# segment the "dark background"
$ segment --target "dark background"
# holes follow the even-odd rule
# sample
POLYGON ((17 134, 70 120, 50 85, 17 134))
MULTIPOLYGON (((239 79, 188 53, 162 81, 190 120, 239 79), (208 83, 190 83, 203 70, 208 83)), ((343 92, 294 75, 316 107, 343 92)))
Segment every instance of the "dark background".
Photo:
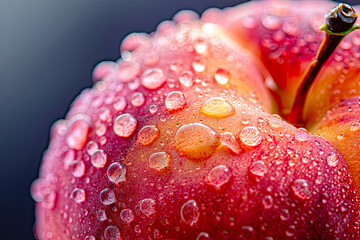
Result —
MULTIPOLYGON (((92 69, 100 60, 118 60, 120 42, 130 32, 152 32, 162 20, 171 19, 180 9, 192 9, 201 14, 206 8, 232 6, 245 0, 30 0, 0 0, 0 204, 0 239, 10 240, 33 239, 32 231, 34 220, 34 204, 29 192, 30 184, 37 176, 42 154, 47 146, 50 125, 56 120, 64 117, 72 100, 84 88, 92 85, 91 78, 92 69)), ((353 4, 360 0, 344 1, 353 4)))

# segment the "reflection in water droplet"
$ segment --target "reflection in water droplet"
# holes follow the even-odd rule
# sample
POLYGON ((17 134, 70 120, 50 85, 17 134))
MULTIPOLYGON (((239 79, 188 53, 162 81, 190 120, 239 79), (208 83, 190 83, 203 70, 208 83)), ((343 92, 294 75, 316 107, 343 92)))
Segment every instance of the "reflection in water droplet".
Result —
POLYGON ((106 164, 107 160, 107 156, 105 152, 102 150, 96 150, 91 157, 91 162, 94 167, 99 168, 103 168, 106 164))
POLYGON ((192 226, 196 224, 199 218, 200 214, 199 209, 195 200, 190 200, 188 201, 182 205, 180 213, 181 215, 181 219, 188 225, 192 226))
POLYGON ((171 158, 170 154, 168 154, 165 152, 158 152, 152 154, 149 159, 149 163, 150 167, 155 169, 158 171, 160 171, 168 166, 170 166, 169 165, 171 158))
POLYGON ((165 105, 168 111, 173 111, 178 110, 184 108, 186 104, 186 100, 184 95, 182 92, 178 91, 174 91, 169 93, 165 100, 165 105))
POLYGON ((219 85, 224 85, 228 83, 230 81, 231 75, 229 71, 225 69, 219 68, 221 69, 218 69, 214 75, 214 77, 217 83, 221 84, 219 85))
POLYGON ((243 143, 244 144, 248 146, 256 146, 260 144, 262 140, 262 137, 260 132, 256 127, 250 126, 248 127, 246 127, 240 132, 239 137, 240 139, 243 143))
POLYGON ((72 191, 71 196, 71 197, 75 202, 80 203, 85 201, 86 197, 86 195, 84 189, 78 188, 76 188, 72 191))
POLYGON ((148 198, 149 199, 144 199, 140 201, 140 211, 144 214, 149 217, 150 215, 155 214, 156 210, 155 209, 156 203, 154 199, 148 198))
POLYGON ((309 186, 306 180, 302 179, 298 179, 293 182, 292 187, 293 193, 299 198, 303 200, 308 199, 311 197, 311 192, 309 188, 309 186))
POLYGON ((232 176, 232 174, 230 170, 227 166, 223 165, 220 165, 215 167, 209 172, 208 177, 209 183, 214 186, 215 186, 216 189, 220 189, 220 187, 229 182, 229 181, 232 176))
POLYGON ((107 175, 110 181, 116 184, 122 182, 126 180, 125 176, 126 172, 126 168, 124 164, 116 162, 114 162, 108 167, 107 171, 107 175))
POLYGON ((120 232, 118 228, 115 226, 108 226, 105 231, 104 234, 105 239, 108 240, 121 240, 120 232))
POLYGON ((208 99, 208 100, 204 102, 200 109, 201 113, 207 116, 219 118, 223 118, 231 116, 235 114, 235 108, 226 100, 222 98, 216 97, 214 98, 208 99))
POLYGON ((148 69, 143 73, 141 78, 141 82, 144 87, 148 89, 156 89, 160 87, 166 80, 164 72, 161 69, 157 68, 151 68, 149 69, 148 69))
POLYGON ((210 157, 214 153, 216 149, 220 144, 220 135, 208 126, 198 123, 191 123, 183 126, 179 128, 175 136, 175 146, 182 154, 191 159, 204 159, 210 157))
POLYGON ((114 191, 108 188, 107 188, 103 190, 102 190, 100 194, 100 201, 105 205, 109 205, 115 203, 116 200, 114 191))
POLYGON ((137 126, 137 120, 130 114, 126 114, 128 113, 120 115, 115 119, 113 129, 116 135, 126 138, 132 135, 134 132, 137 126))
POLYGON ((124 209, 120 212, 120 216, 121 220, 125 222, 125 223, 129 223, 133 221, 134 219, 134 215, 132 211, 133 210, 128 209, 124 209))
POLYGON ((329 166, 334 167, 338 165, 339 159, 336 153, 332 153, 328 155, 327 158, 327 162, 329 166))
POLYGON ((240 154, 242 151, 242 149, 240 145, 236 139, 235 135, 233 133, 229 132, 225 132, 220 134, 221 138, 220 140, 222 145, 227 146, 232 152, 236 154, 240 154))
POLYGON ((71 172, 74 177, 82 177, 84 175, 85 169, 85 165, 83 161, 80 160, 78 161, 73 162, 73 163, 70 169, 71 169, 71 172))
POLYGON ((253 175, 262 177, 263 176, 267 173, 268 170, 266 164, 261 160, 259 160, 252 163, 251 164, 249 168, 249 170, 253 175))

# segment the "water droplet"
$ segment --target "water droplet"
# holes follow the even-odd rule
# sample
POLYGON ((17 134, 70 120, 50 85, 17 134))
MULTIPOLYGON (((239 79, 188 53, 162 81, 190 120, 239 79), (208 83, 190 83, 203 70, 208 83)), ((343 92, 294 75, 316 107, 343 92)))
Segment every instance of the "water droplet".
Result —
POLYGON ((262 23, 264 27, 270 30, 274 30, 278 29, 281 25, 281 21, 277 18, 279 17, 273 16, 266 16, 266 17, 262 19, 262 23))
POLYGON ((209 127, 200 123, 193 123, 184 125, 179 128, 175 136, 175 146, 182 154, 191 159, 205 159, 210 157, 214 153, 216 149, 220 144, 220 135, 215 131, 209 127))
POLYGON ((126 138, 132 135, 134 132, 137 126, 137 120, 130 114, 126 113, 121 115, 120 115, 115 119, 113 129, 116 135, 126 138))
POLYGON ((273 200, 272 196, 268 195, 266 195, 262 200, 262 204, 265 209, 269 209, 272 208, 273 204, 273 200))
POLYGON ((156 89, 160 87, 166 80, 164 72, 161 69, 157 68, 151 68, 149 69, 148 69, 143 73, 141 78, 141 82, 144 87, 148 89, 156 89))
POLYGON ((295 226, 293 225, 289 225, 287 230, 285 232, 286 236, 289 237, 293 237, 295 234, 295 226))
POLYGON ((329 166, 334 167, 338 165, 339 159, 336 153, 330 153, 327 157, 327 162, 329 166))
POLYGON ((96 238, 92 235, 88 235, 90 236, 86 236, 85 239, 86 240, 96 240, 96 238))
POLYGON ((144 199, 140 201, 140 211, 144 214, 149 217, 150 215, 155 214, 156 210, 155 209, 156 203, 154 199, 148 198, 149 199, 144 199))
POLYGON ((303 128, 300 128, 295 130, 295 134, 294 135, 296 140, 301 141, 299 142, 308 141, 310 137, 310 136, 307 130, 303 128))
POLYGON ((107 128, 105 124, 99 123, 101 124, 97 124, 96 127, 95 132, 98 137, 99 137, 103 136, 106 132, 107 128))
POLYGON ((220 165, 215 167, 209 172, 208 176, 208 180, 211 185, 215 186, 216 189, 220 189, 220 187, 229 182, 229 181, 232 176, 232 174, 230 170, 227 166, 223 165, 220 165))
POLYGON ((69 147, 76 150, 81 150, 85 145, 87 141, 89 130, 90 132, 90 125, 86 120, 82 119, 79 119, 74 122, 71 125, 68 131, 66 139, 66 142, 69 147))
POLYGON ((97 143, 93 141, 89 141, 86 146, 86 150, 87 152, 90 156, 93 155, 96 150, 98 150, 98 145, 97 143))
POLYGON ((192 63, 192 68, 197 72, 204 72, 206 67, 205 59, 203 58, 199 58, 195 59, 192 63))
POLYGON ((360 129, 360 123, 359 122, 356 122, 352 123, 350 127, 350 131, 356 131, 360 129))
POLYGON ((155 105, 151 105, 149 108, 149 112, 152 114, 154 114, 158 111, 158 107, 155 105))
POLYGON ((207 116, 219 118, 223 118, 231 116, 235 114, 235 108, 226 100, 222 98, 216 97, 214 98, 208 99, 208 100, 204 102, 200 109, 201 113, 207 116))
POLYGON ((139 132, 138 137, 138 141, 143 145, 148 145, 152 143, 159 135, 160 134, 158 129, 156 126, 152 125, 147 125, 149 126, 144 126, 139 132))
POLYGON ((107 219, 106 212, 104 210, 100 210, 97 212, 97 216, 98 220, 103 221, 105 221, 107 219))
POLYGON ((293 182, 292 187, 293 193, 299 198, 303 200, 308 199, 311 197, 311 192, 309 188, 309 186, 306 180, 302 179, 298 179, 293 182))
POLYGON ((91 162, 94 167, 99 168, 103 168, 106 164, 107 160, 107 156, 105 152, 102 150, 97 150, 92 154, 91 158, 91 162))
POLYGON ((123 164, 117 162, 113 162, 108 168, 107 171, 107 175, 110 181, 116 184, 122 182, 126 180, 125 176, 126 172, 126 166, 123 164))
POLYGON ((218 69, 214 75, 214 77, 217 83, 221 84, 219 85, 224 85, 228 83, 231 77, 231 75, 229 71, 225 69, 221 68, 219 69, 218 69))
POLYGON ((345 133, 342 132, 338 134, 337 138, 340 142, 341 141, 345 139, 345 133))
POLYGON ((78 188, 76 188, 72 191, 71 196, 71 200, 72 198, 75 202, 80 203, 84 202, 86 198, 86 195, 84 189, 78 188))
POLYGON ((186 87, 191 87, 193 85, 194 81, 194 74, 190 71, 183 71, 179 76, 179 80, 180 84, 181 84, 186 87))
POLYGON ((131 104, 135 107, 139 107, 143 105, 145 101, 145 99, 144 95, 140 92, 136 92, 132 95, 131 100, 131 104))
POLYGON ((83 161, 80 160, 78 161, 73 162, 72 166, 71 167, 71 172, 74 177, 82 177, 84 175, 85 171, 85 165, 83 161))
POLYGON ((157 152, 159 153, 154 153, 150 156, 149 161, 149 163, 150 167, 155 169, 158 171, 160 171, 165 168, 168 167, 170 162, 171 158, 170 154, 169 154, 165 152, 157 152))
POLYGON ((121 96, 116 98, 115 97, 113 104, 113 106, 114 110, 119 111, 123 111, 125 108, 127 103, 125 97, 121 96))
POLYGON ((262 140, 262 137, 260 132, 256 127, 250 126, 248 127, 246 127, 240 132, 239 137, 243 144, 247 145, 248 146, 256 146, 260 144, 262 140))
POLYGON ((200 215, 199 209, 195 200, 190 200, 188 201, 182 205, 180 213, 181 215, 181 219, 188 225, 192 226, 196 224, 200 215))
POLYGON ((130 81, 139 75, 141 69, 140 64, 136 62, 127 61, 123 61, 119 63, 118 75, 118 79, 122 82, 128 82, 130 81))
POLYGON ((236 154, 240 154, 242 151, 242 149, 240 145, 236 139, 235 135, 233 133, 229 132, 225 132, 220 134, 221 138, 220 140, 222 145, 227 146, 232 152, 236 154))
POLYGON ((98 112, 98 116, 101 121, 107 121, 110 117, 110 110, 108 108, 104 107, 100 108, 98 112))
POLYGON ((255 161, 250 165, 249 170, 253 175, 262 177, 263 176, 267 173, 268 170, 266 164, 261 160, 257 160, 259 161, 255 161))
POLYGON ((282 122, 284 122, 279 115, 275 114, 273 114, 269 119, 268 121, 270 126, 274 128, 278 128, 282 126, 284 123, 282 122))
POLYGON ((185 107, 186 105, 186 101, 185 97, 183 93, 179 91, 174 91, 169 93, 165 100, 165 105, 168 111, 173 111, 181 109, 185 107))
POLYGON ((120 212, 120 216, 121 220, 125 222, 125 223, 129 223, 133 221, 134 219, 134 215, 132 211, 133 210, 128 209, 124 209, 120 212))
POLYGON ((68 170, 70 166, 73 162, 75 157, 75 152, 71 149, 67 151, 66 151, 63 156, 64 165, 64 169, 67 170, 68 170))
POLYGON ((199 39, 195 41, 193 45, 195 51, 199 54, 203 54, 207 52, 208 48, 208 43, 205 41, 201 39, 199 39))
POLYGON ((286 221, 290 218, 290 214, 288 209, 282 209, 280 213, 280 218, 282 221, 286 221))
POLYGON ((104 234, 105 239, 108 240, 121 240, 120 232, 118 228, 115 226, 108 226, 105 231, 104 234))
POLYGON ((103 190, 102 190, 100 194, 100 201, 105 205, 109 205, 115 203, 116 200, 114 191, 108 188, 107 188, 103 190))

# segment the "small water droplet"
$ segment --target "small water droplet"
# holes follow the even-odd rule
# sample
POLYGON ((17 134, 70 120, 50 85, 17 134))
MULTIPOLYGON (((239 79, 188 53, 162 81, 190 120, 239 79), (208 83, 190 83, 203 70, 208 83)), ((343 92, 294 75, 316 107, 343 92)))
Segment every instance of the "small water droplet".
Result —
POLYGON ((287 230, 285 232, 286 236, 289 237, 293 237, 295 234, 295 226, 293 225, 289 225, 287 230))
POLYGON ((107 188, 103 190, 102 190, 100 194, 100 201, 105 205, 109 205, 115 203, 116 200, 114 191, 108 188, 107 188))
POLYGON ((158 111, 158 107, 155 105, 151 105, 149 108, 149 112, 152 114, 154 114, 158 111))
POLYGON ((116 98, 115 97, 113 104, 113 109, 117 111, 123 111, 125 108, 127 103, 125 97, 121 96, 116 98))
POLYGON ((195 41, 193 45, 195 51, 199 54, 203 54, 207 52, 208 48, 208 43, 205 41, 201 39, 199 39, 195 41))
POLYGON ((116 118, 114 122, 113 129, 117 136, 126 138, 132 135, 134 132, 137 126, 137 120, 130 114, 127 113, 120 115, 116 118))
POLYGON ((68 131, 66 139, 66 142, 69 147, 75 150, 81 150, 85 145, 87 141, 89 130, 90 132, 90 125, 86 120, 82 119, 79 119, 74 122, 71 125, 68 131))
POLYGON ((209 240, 210 239, 209 234, 205 232, 200 232, 202 233, 199 233, 196 239, 197 240, 209 240))
POLYGON ((222 145, 227 146, 232 152, 236 154, 240 154, 242 151, 242 149, 240 145, 236 139, 235 135, 233 133, 229 132, 225 132, 220 134, 221 138, 220 140, 222 145))
POLYGON ((198 220, 200 215, 199 208, 195 200, 188 200, 187 202, 182 205, 180 213, 181 215, 181 219, 188 225, 192 226, 196 224, 198 220))
POLYGON ((290 218, 290 214, 288 209, 282 209, 280 213, 280 218, 282 221, 286 221, 290 218))
POLYGON ((356 131, 360 129, 360 123, 359 122, 356 122, 352 123, 350 127, 350 131, 356 131))
POLYGON ((299 198, 303 200, 308 199, 311 197, 311 192, 309 188, 309 186, 306 180, 302 179, 298 179, 293 182, 292 187, 293 193, 299 198))
POLYGON ((103 136, 104 135, 105 135, 107 128, 105 124, 99 123, 101 124, 97 124, 95 130, 96 135, 99 137, 103 136))
POLYGON ((126 174, 126 166, 123 164, 122 163, 114 162, 108 167, 107 171, 107 175, 110 181, 116 184, 122 182, 126 180, 125 176, 126 174))
POLYGON ((194 74, 190 71, 183 71, 179 76, 179 80, 180 84, 181 84, 186 87, 191 87, 193 85, 194 81, 194 74))
POLYGON ((195 59, 192 63, 192 68, 197 72, 204 72, 206 67, 206 63, 204 58, 199 58, 195 59))
POLYGON ((84 189, 78 188, 76 188, 72 191, 71 196, 71 200, 72 198, 75 202, 80 203, 84 202, 86 198, 86 194, 84 189))
POLYGON ((125 222, 125 223, 129 223, 133 221, 134 219, 134 215, 132 210, 128 209, 124 209, 120 212, 120 216, 121 220, 125 222))
POLYGON ((106 212, 104 210, 100 210, 97 212, 97 216, 98 220, 103 221, 105 221, 107 219, 106 212))
POLYGON ((98 150, 98 144, 94 141, 89 141, 86 146, 86 150, 87 152, 90 156, 93 155, 96 150, 98 150))
POLYGON ((139 75, 141 68, 139 63, 130 61, 123 61, 119 63, 118 74, 118 79, 122 82, 128 82, 130 81, 139 75))
POLYGON ((71 172, 74 177, 82 177, 84 175, 85 171, 85 165, 83 161, 81 160, 77 161, 73 162, 73 163, 70 169, 71 169, 71 172))
POLYGON ((232 174, 230 170, 227 166, 223 165, 220 165, 215 167, 209 172, 208 176, 208 180, 211 185, 215 186, 216 189, 220 189, 220 187, 229 182, 229 181, 232 176, 232 174))
POLYGON ((284 123, 282 122, 284 122, 279 115, 275 114, 273 114, 269 119, 268 121, 270 126, 274 128, 278 128, 282 126, 284 123))
POLYGON ((107 160, 107 156, 105 152, 102 150, 97 150, 92 154, 91 158, 91 162, 94 167, 99 168, 103 168, 106 164, 107 160))
POLYGON ((219 69, 218 69, 214 75, 214 77, 217 83, 221 84, 219 85, 224 85, 228 83, 230 81, 231 75, 229 71, 225 69, 221 68, 219 69))
POLYGON ((135 107, 139 107, 143 105, 145 101, 145 99, 144 95, 140 92, 136 92, 132 95, 131 100, 131 104, 135 107))
POLYGON ((249 170, 253 175, 262 177, 266 174, 268 170, 266 164, 261 160, 256 161, 252 162, 249 168, 249 170))
POLYGON ((240 132, 239 137, 243 144, 247 145, 248 146, 256 146, 260 144, 262 140, 262 137, 260 132, 257 128, 253 126, 248 126, 250 127, 246 127, 240 132))
POLYGON ((106 240, 121 240, 120 232, 118 228, 115 226, 108 226, 104 232, 104 236, 106 240))
POLYGON ((181 109, 185 107, 186 105, 186 101, 185 97, 183 93, 179 91, 174 91, 169 93, 165 100, 165 105, 168 111, 173 111, 181 109))
POLYGON ((143 145, 148 145, 152 143, 158 136, 159 138, 159 131, 157 127, 153 125, 147 125, 149 126, 144 126, 139 132, 138 137, 138 141, 143 145))
POLYGON ((278 29, 281 25, 281 21, 277 18, 279 17, 273 16, 266 16, 266 17, 262 19, 262 25, 266 28, 270 30, 274 30, 278 29))
POLYGON ((155 214, 156 212, 156 208, 155 210, 156 203, 154 199, 148 198, 149 199, 144 199, 140 201, 140 211, 144 214, 149 217, 149 216, 155 214))
POLYGON ((295 139, 301 142, 308 141, 310 137, 310 136, 307 130, 303 128, 298 128, 300 129, 296 129, 295 132, 294 137, 295 135, 295 139))
POLYGON ((176 133, 175 138, 175 146, 182 154, 191 159, 205 159, 209 157, 214 153, 216 149, 220 144, 220 135, 215 131, 209 127, 200 123, 190 123, 192 124, 187 124, 180 127, 176 133))
POLYGON ((268 195, 266 195, 262 200, 262 204, 265 209, 269 209, 272 208, 273 204, 273 200, 272 196, 268 195))
POLYGON ((162 86, 166 80, 164 72, 161 69, 157 68, 151 68, 149 69, 148 69, 143 73, 141 78, 141 82, 144 87, 148 89, 156 89, 162 86))
POLYGON ((214 98, 208 99, 208 100, 204 102, 200 109, 201 113, 207 116, 219 118, 223 118, 231 116, 235 114, 235 108, 226 100, 222 98, 216 97, 214 98))
POLYGON ((100 108, 98 112, 98 116, 101 121, 107 121, 110 117, 110 111, 107 107, 103 107, 101 108, 100 108))
POLYGON ((327 162, 329 166, 334 167, 338 165, 339 159, 336 153, 330 153, 327 157, 327 162))
POLYGON ((150 167, 155 169, 158 171, 160 171, 165 168, 168 167, 170 162, 171 158, 170 154, 169 154, 165 152, 158 152, 152 154, 149 159, 149 163, 150 167))
POLYGON ((85 237, 85 240, 96 240, 96 239, 93 235, 89 235, 85 237))

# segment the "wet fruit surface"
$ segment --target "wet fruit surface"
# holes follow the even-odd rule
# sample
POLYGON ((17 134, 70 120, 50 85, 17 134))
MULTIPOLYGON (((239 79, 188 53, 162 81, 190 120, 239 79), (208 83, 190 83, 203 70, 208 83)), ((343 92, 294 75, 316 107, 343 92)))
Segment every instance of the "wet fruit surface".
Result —
MULTIPOLYGON (((331 143, 308 132, 304 129, 298 129, 285 122, 277 115, 270 114, 274 108, 274 103, 266 89, 264 76, 253 56, 235 43, 217 26, 210 23, 189 22, 166 26, 164 22, 152 37, 130 35, 122 44, 122 51, 129 51, 131 58, 114 63, 106 62, 98 65, 94 72, 94 86, 84 91, 74 102, 65 120, 60 120, 54 124, 49 147, 44 156, 39 179, 33 183, 31 193, 37 204, 36 236, 40 239, 180 239, 354 239, 359 238, 359 198, 344 158, 331 143)), ((265 28, 276 31, 280 26, 279 19, 266 15, 261 21, 265 28)), ((296 36, 298 29, 291 25, 282 24, 283 30, 296 36)), ((248 19, 245 24, 252 26, 254 20, 248 19)), ((356 131, 359 127, 354 123, 351 128, 356 131)), ((185 13, 184 18, 195 17, 185 13)), ((181 15, 176 18, 181 22, 181 15)))

